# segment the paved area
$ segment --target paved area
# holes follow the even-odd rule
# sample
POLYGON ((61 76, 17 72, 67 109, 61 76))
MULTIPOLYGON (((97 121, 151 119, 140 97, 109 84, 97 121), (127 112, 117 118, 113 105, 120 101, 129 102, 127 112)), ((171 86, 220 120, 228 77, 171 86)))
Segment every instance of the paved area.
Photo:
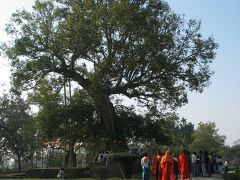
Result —
MULTIPOLYGON (((214 174, 210 177, 191 177, 191 180, 224 180, 221 176, 221 175, 214 174)), ((151 177, 150 180, 155 180, 155 178, 153 177, 151 177)), ((179 175, 178 178, 178 180, 180 180, 181 179, 179 175)))
POLYGON ((212 177, 192 177, 192 180, 223 180, 223 178, 219 175, 212 175, 212 177))

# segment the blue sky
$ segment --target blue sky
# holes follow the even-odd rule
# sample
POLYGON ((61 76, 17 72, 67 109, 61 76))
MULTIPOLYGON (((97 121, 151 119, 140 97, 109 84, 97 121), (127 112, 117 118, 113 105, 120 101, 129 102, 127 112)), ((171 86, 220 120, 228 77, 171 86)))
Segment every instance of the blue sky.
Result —
POLYGON ((179 109, 179 114, 195 124, 196 127, 199 122, 215 121, 220 134, 227 136, 226 144, 231 145, 238 139, 240 139, 240 83, 240 61, 239 57, 240 49, 240 0, 234 0, 229 1, 225 0, 167 0, 172 10, 179 14, 185 14, 186 19, 193 18, 201 20, 202 24, 201 31, 205 37, 209 36, 213 36, 219 45, 216 58, 211 67, 215 72, 211 80, 212 85, 205 89, 203 93, 199 94, 193 93, 189 95, 189 104, 179 109))
MULTIPOLYGON (((211 80, 212 83, 210 87, 206 88, 203 93, 199 94, 193 93, 189 95, 189 103, 185 106, 178 110, 180 116, 185 118, 196 126, 200 122, 215 121, 220 134, 228 136, 226 142, 228 145, 232 145, 234 141, 240 138, 240 87, 240 62, 239 58, 240 48, 240 0, 234 0, 229 1, 225 0, 166 0, 169 4, 173 11, 179 14, 185 14, 186 19, 193 18, 201 20, 202 24, 201 32, 205 37, 209 36, 213 36, 219 45, 216 58, 211 67, 215 72, 211 80)), ((17 9, 24 7, 28 9, 33 5, 34 0, 10 0, 1 2, 0 11, 0 29, 3 29, 11 14, 17 9)), ((0 57, 0 84, 8 83, 10 72, 4 57, 0 57)), ((7 38, 2 30, 0 36, 0 42, 7 38)), ((0 93, 4 89, 0 85, 0 93)))

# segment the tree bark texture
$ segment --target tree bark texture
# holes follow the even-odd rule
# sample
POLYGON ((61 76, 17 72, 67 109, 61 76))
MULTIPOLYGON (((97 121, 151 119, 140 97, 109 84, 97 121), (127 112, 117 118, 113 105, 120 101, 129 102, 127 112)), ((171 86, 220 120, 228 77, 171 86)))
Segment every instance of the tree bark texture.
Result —
POLYGON ((108 98, 104 98, 99 102, 95 102, 96 106, 97 113, 98 113, 101 119, 104 124, 106 131, 106 150, 110 150, 113 152, 117 152, 124 151, 128 150, 128 149, 125 137, 123 132, 121 132, 121 128, 119 126, 117 119, 117 115, 113 105, 108 98))
POLYGON ((18 171, 19 173, 22 169, 21 164, 21 158, 20 154, 17 154, 18 167, 18 171))
POLYGON ((106 133, 106 148, 107 150, 111 150, 112 152, 127 151, 128 147, 126 141, 125 136, 118 124, 117 119, 117 115, 115 109, 113 105, 109 99, 109 94, 105 94, 105 93, 101 91, 101 87, 97 88, 94 88, 89 80, 84 78, 80 75, 77 73, 73 71, 65 71, 65 76, 75 81, 85 89, 93 99, 95 104, 96 110, 101 119, 104 124, 106 133))
POLYGON ((68 151, 67 152, 66 157, 65 155, 64 168, 68 168, 75 167, 77 166, 76 161, 76 156, 74 152, 74 144, 73 145, 72 143, 68 145, 70 146, 68 151))

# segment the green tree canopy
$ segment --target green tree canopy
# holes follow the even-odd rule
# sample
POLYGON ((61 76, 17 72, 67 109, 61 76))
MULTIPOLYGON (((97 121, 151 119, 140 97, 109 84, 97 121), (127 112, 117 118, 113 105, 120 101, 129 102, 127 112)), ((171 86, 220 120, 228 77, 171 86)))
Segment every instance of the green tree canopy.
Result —
MULTIPOLYGON (((47 76, 53 80, 63 76, 70 78, 78 83, 93 99, 97 112, 105 126, 107 136, 110 140, 109 146, 114 152, 120 149, 118 145, 114 145, 114 141, 127 141, 121 131, 114 107, 109 96, 121 94, 129 98, 135 98, 146 106, 171 107, 180 106, 187 102, 187 90, 202 92, 203 88, 209 85, 209 80, 212 74, 209 65, 214 58, 217 45, 212 37, 203 38, 200 32, 200 22, 193 19, 187 21, 181 16, 176 14, 171 10, 166 2, 159 0, 145 0, 135 1, 125 0, 121 1, 103 0, 99 1, 93 0, 88 1, 70 0, 47 0, 41 1, 37 0, 32 12, 20 11, 13 14, 11 22, 6 29, 7 33, 13 37, 13 41, 2 46, 5 53, 11 61, 13 85, 26 89, 33 88, 42 78, 47 76)), ((126 142, 120 148, 126 150, 126 142)))
POLYGON ((5 95, 0 98, 0 137, 1 141, 0 144, 1 152, 6 155, 10 157, 9 159, 13 159, 17 160, 18 164, 18 170, 21 171, 21 163, 25 158, 29 158, 33 153, 35 148, 34 143, 35 136, 32 133, 29 137, 29 127, 32 122, 32 118, 28 113, 30 108, 26 102, 22 99, 17 96, 12 96, 5 95))
POLYGON ((148 114, 136 114, 136 112, 134 108, 133 107, 127 108, 123 106, 117 106, 116 108, 121 127, 122 127, 123 131, 123 132, 126 136, 127 140, 132 142, 134 144, 146 144, 151 145, 149 144, 161 145, 165 144, 170 141, 170 137, 168 136, 167 136, 165 127, 162 125, 165 123, 165 119, 161 118, 156 118, 155 116, 148 114))
POLYGON ((223 149, 226 137, 226 136, 218 134, 218 129, 216 128, 216 124, 213 122, 205 122, 207 123, 200 122, 198 125, 197 129, 194 131, 193 136, 193 141, 191 145, 190 146, 191 150, 196 151, 202 150, 202 151, 206 150, 209 152, 220 152, 222 147, 223 149))
POLYGON ((228 148, 228 156, 229 160, 238 160, 239 162, 240 156, 240 144, 238 143, 239 144, 234 144, 234 145, 228 148))
POLYGON ((76 167, 76 158, 75 153, 77 149, 73 147, 77 143, 81 143, 81 147, 86 144, 88 144, 92 137, 101 136, 103 133, 101 125, 99 120, 97 119, 95 109, 93 103, 85 91, 79 90, 72 96, 69 104, 63 103, 64 96, 62 98, 60 93, 56 93, 53 88, 49 81, 43 80, 40 84, 30 96, 30 101, 39 106, 39 111, 36 117, 35 117, 38 130, 38 135, 42 142, 57 141, 61 144, 58 148, 62 149, 67 152, 65 159, 65 166, 76 167))
POLYGON ((87 140, 85 136, 89 135, 94 134, 92 127, 97 124, 100 124, 95 116, 96 112, 93 103, 85 91, 79 90, 71 97, 71 101, 67 105, 63 103, 63 97, 61 97, 61 94, 55 92, 52 86, 48 80, 43 80, 35 90, 30 96, 30 101, 39 107, 39 111, 36 117, 38 124, 39 132, 39 136, 41 136, 42 140, 56 140, 60 138, 62 142, 67 142, 72 141, 74 142, 79 141, 83 142, 83 141, 87 140))

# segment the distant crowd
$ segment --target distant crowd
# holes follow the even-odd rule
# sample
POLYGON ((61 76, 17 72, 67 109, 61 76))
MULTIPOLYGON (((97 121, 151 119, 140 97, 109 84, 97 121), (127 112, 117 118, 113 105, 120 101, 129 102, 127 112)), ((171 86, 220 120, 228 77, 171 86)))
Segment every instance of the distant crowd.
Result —
POLYGON ((224 161, 221 156, 213 153, 208 153, 208 151, 202 151, 190 153, 189 151, 184 150, 177 156, 171 153, 167 150, 163 156, 159 150, 153 157, 149 158, 147 152, 141 160, 142 172, 142 180, 148 180, 150 173, 154 174, 157 180, 177 180, 179 174, 182 180, 191 179, 191 176, 195 177, 196 176, 210 176, 214 173, 219 173, 228 172, 228 161, 226 160, 224 161))
POLYGON ((221 156, 213 153, 214 152, 208 153, 208 151, 204 151, 204 152, 200 150, 199 153, 195 152, 194 151, 191 155, 190 152, 187 152, 187 153, 189 168, 192 174, 192 176, 211 176, 212 173, 218 173, 220 174, 224 172, 224 171, 228 171, 228 162, 227 160, 223 160, 221 156))
MULTIPOLYGON (((146 152, 141 159, 142 175, 142 180, 148 180, 151 173, 156 177, 156 180, 177 180, 179 175, 181 178, 181 180, 185 180, 190 179, 197 176, 210 177, 213 173, 217 174, 226 173, 228 172, 228 160, 223 160, 221 156, 212 152, 208 153, 208 151, 202 151, 190 153, 189 151, 184 150, 178 155, 173 154, 172 155, 170 151, 166 151, 163 155, 160 150, 157 150, 156 154, 150 157, 146 152)), ((111 152, 107 151, 103 151, 98 154, 95 159, 95 162, 99 162, 103 163, 107 166, 111 152)))

